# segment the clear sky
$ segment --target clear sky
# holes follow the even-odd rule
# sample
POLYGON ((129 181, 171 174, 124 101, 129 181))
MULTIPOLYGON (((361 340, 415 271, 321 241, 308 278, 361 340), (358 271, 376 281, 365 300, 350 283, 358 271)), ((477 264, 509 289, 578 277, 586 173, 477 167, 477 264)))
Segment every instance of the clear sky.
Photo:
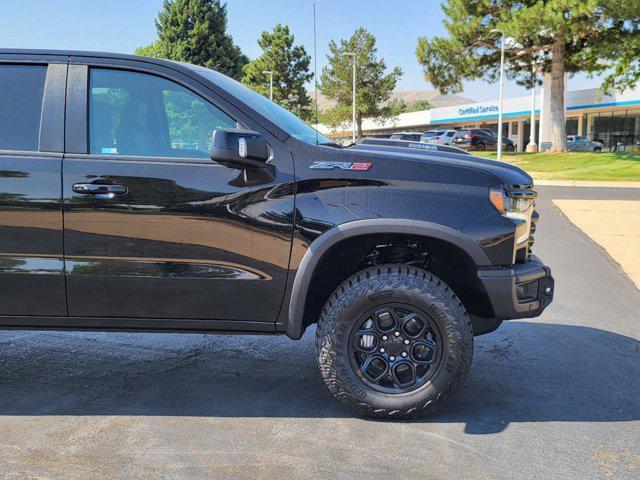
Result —
MULTIPOLYGON (((150 43, 156 38, 154 20, 163 0, 0 0, 0 47, 91 50, 130 53, 138 46, 150 43)), ((316 0, 317 21, 318 71, 325 63, 328 41, 349 37, 357 27, 363 26, 377 36, 379 53, 389 66, 400 66, 405 74, 398 86, 399 90, 433 89, 424 79, 414 53, 418 36, 430 36, 444 34, 439 0, 316 0)), ((256 41, 262 31, 272 29, 276 23, 288 24, 296 37, 296 42, 304 45, 313 56, 313 0, 228 0, 229 20, 229 31, 246 54, 253 59, 261 53, 256 41)), ((497 99, 497 84, 491 85, 481 81, 467 82, 463 95, 478 101, 497 99)), ((580 75, 569 81, 569 90, 598 87, 597 80, 580 75)), ((528 94, 525 90, 514 84, 507 84, 505 98, 528 94)))

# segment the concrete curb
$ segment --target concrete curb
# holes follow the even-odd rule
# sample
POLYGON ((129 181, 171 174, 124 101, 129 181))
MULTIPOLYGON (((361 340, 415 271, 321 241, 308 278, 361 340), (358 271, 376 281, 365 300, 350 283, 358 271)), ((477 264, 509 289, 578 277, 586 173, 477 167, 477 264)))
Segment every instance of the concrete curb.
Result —
POLYGON ((554 180, 538 180, 534 179, 534 184, 537 186, 547 186, 570 187, 608 188, 640 188, 640 182, 616 181, 576 181, 554 180))

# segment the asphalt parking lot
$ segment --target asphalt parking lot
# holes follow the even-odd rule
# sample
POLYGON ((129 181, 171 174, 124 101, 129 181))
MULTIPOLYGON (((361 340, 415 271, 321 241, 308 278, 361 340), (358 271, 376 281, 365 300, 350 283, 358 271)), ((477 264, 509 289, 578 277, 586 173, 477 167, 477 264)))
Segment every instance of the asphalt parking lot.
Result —
POLYGON ((605 252, 559 213, 550 200, 565 198, 640 200, 640 190, 541 187, 540 222, 534 249, 554 271, 557 298, 543 316, 535 320, 507 322, 496 333, 476 338, 476 351, 470 376, 454 402, 434 418, 409 422, 380 422, 352 418, 329 394, 315 366, 312 330, 299 342, 272 336, 218 336, 167 334, 101 334, 0 331, 0 477, 5 478, 168 478, 383 478, 458 479, 563 478, 640 478, 640 293, 605 252))

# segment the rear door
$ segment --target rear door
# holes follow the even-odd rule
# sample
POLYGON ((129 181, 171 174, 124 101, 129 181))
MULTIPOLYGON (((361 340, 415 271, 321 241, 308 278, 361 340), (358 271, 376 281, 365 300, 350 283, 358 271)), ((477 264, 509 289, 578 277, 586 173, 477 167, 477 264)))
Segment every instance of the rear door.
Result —
POLYGON ((64 116, 64 100, 67 64, 67 56, 27 55, 0 52, 0 297, 0 320, 3 324, 24 325, 33 322, 26 316, 64 316, 67 312, 66 305, 63 254, 63 223, 61 207, 61 165, 63 148, 64 116))
POLYGON ((225 100, 184 75, 165 67, 123 60, 73 58, 70 66, 67 141, 63 175, 68 302, 70 315, 82 317, 118 317, 121 326, 140 324, 140 319, 147 319, 148 327, 169 325, 168 320, 181 319, 181 326, 272 330, 283 296, 291 247, 293 208, 293 168, 291 154, 279 140, 262 131, 273 150, 272 168, 256 171, 241 171, 217 164, 210 159, 210 140, 213 129, 243 127, 256 130, 260 127, 225 100))
POLYGON ((497 150, 498 141, 498 137, 497 132, 493 131, 482 131, 483 136, 483 140, 487 146, 487 150, 497 150))

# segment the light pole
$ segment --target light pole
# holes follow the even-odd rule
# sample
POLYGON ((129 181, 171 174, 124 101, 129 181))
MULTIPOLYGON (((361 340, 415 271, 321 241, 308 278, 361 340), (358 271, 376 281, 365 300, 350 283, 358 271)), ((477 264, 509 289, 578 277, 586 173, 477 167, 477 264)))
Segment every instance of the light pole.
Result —
POLYGON ((262 73, 266 75, 269 75, 270 81, 270 100, 273 101, 273 76, 274 72, 272 71, 263 71, 262 73))
POLYGON ((530 140, 526 148, 526 152, 537 152, 538 148, 535 140, 536 136, 535 112, 536 106, 536 89, 535 76, 532 87, 531 108, 530 140))
POLYGON ((500 65, 499 88, 499 103, 498 134, 497 157, 498 161, 502 159, 502 150, 503 110, 503 86, 504 68, 505 46, 505 39, 504 32, 498 29, 492 29, 491 33, 501 33, 501 56, 500 65))
POLYGON ((356 128, 356 61, 357 57, 355 52, 343 52, 343 55, 353 57, 353 87, 352 110, 352 142, 356 144, 356 133, 357 135, 356 128))

